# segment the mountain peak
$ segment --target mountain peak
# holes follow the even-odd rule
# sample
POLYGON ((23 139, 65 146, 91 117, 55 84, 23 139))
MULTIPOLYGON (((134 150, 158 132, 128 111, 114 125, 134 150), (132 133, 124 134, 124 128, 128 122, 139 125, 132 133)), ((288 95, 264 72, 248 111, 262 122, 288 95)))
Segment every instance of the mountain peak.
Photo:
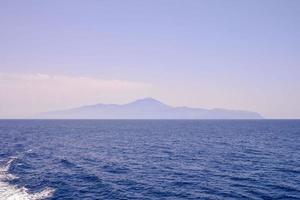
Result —
POLYGON ((146 106, 146 107, 150 108, 154 106, 155 107, 170 107, 165 104, 153 98, 149 97, 143 99, 139 99, 137 100, 127 104, 127 105, 136 106, 142 106, 142 107, 146 106))
POLYGON ((168 106, 163 103, 153 98, 149 97, 141 99, 139 99, 128 104, 133 105, 153 105, 168 106))
POLYGON ((155 102, 158 103, 156 102, 160 103, 161 103, 161 102, 151 97, 146 97, 148 98, 139 99, 133 102, 155 102))

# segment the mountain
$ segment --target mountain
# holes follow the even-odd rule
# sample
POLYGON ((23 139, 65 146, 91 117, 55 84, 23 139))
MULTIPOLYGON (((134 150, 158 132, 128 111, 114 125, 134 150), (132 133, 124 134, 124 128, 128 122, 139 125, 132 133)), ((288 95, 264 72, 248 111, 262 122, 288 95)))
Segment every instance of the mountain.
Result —
POLYGON ((232 110, 220 109, 205 109, 197 108, 179 107, 175 107, 169 106, 163 103, 152 98, 145 98, 126 104, 121 105, 115 104, 99 104, 86 106, 65 110, 56 111, 39 114, 37 118, 52 119, 262 119, 261 115, 255 112, 245 111, 232 110))

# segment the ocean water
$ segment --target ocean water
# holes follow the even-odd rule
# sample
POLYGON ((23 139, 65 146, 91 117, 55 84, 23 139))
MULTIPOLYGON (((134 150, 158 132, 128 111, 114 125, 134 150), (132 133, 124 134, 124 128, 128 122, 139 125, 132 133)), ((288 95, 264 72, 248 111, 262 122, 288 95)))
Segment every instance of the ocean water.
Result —
POLYGON ((168 199, 172 200, 181 199, 300 199, 300 121, 293 120, 163 120, 0 120, 0 200, 55 199, 106 199, 168 199))

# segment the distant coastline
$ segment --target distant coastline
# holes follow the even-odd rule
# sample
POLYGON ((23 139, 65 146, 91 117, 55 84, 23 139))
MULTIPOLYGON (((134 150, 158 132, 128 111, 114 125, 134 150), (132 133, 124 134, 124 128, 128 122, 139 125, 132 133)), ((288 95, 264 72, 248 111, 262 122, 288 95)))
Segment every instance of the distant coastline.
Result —
POLYGON ((168 119, 172 120, 176 119, 181 120, 212 119, 264 119, 259 113, 251 111, 237 110, 233 110, 217 108, 213 109, 194 108, 186 107, 175 107, 167 105, 155 99, 151 98, 143 98, 145 99, 140 99, 133 102, 121 105, 117 104, 100 104, 84 106, 76 108, 69 109, 42 113, 33 117, 39 119, 121 119, 154 119, 163 119, 167 120, 168 119))

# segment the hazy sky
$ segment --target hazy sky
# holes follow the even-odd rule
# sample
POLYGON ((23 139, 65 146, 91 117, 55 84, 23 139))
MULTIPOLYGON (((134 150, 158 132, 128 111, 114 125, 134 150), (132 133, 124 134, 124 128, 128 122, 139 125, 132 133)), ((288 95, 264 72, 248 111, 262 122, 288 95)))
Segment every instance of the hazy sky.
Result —
POLYGON ((32 1, 28 0, 0 0, 0 118, 21 117, 37 112, 59 109, 94 103, 125 103, 136 99, 150 96, 171 105, 182 105, 194 107, 212 108, 216 107, 257 111, 267 118, 300 118, 300 0, 234 0, 230 1, 196 0, 91 0, 87 1, 65 0, 32 1))

